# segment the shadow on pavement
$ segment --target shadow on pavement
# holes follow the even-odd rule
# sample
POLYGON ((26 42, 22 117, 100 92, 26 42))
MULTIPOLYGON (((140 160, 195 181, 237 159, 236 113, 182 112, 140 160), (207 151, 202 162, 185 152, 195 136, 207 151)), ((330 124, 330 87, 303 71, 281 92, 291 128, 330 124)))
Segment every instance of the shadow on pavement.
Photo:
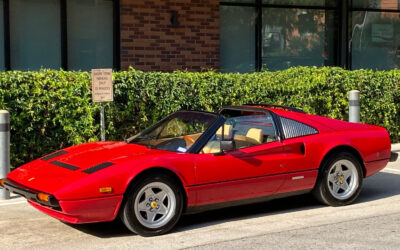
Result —
POLYGON ((65 224, 85 233, 98 237, 103 238, 108 238, 119 237, 130 236, 134 235, 131 231, 127 229, 123 223, 118 218, 111 222, 96 223, 86 224, 65 224))
MULTIPOLYGON (((259 217, 305 210, 318 208, 323 206, 316 201, 311 194, 303 195, 280 199, 259 203, 209 211, 197 214, 187 215, 183 215, 172 233, 185 231, 193 229, 206 227, 230 221, 240 220, 259 217)), ((381 172, 373 176, 364 180, 363 188, 359 197, 355 203, 362 203, 390 197, 400 195, 400 175, 383 172, 381 172)), ((112 222, 77 225, 69 225, 72 227, 83 232, 97 237, 104 238, 132 236, 133 235, 123 224, 118 218, 112 222)))
POLYGON ((400 195, 400 175, 391 173, 384 172, 380 172, 375 175, 364 180, 363 187, 359 197, 356 201, 358 203, 366 202, 381 199, 390 197, 400 195))

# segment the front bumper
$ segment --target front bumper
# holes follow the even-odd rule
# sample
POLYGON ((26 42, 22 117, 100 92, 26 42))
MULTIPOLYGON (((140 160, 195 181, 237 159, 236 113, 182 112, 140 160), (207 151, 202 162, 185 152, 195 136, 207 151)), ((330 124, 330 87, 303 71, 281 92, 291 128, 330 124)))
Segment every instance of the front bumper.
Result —
POLYGON ((52 196, 51 195, 48 202, 47 202, 39 200, 38 197, 39 191, 28 188, 14 182, 8 179, 7 178, 4 184, 4 188, 10 192, 20 195, 26 198, 27 200, 35 202, 40 204, 44 206, 51 207, 51 208, 56 210, 60 210, 60 206, 59 201, 52 196))
POLYGON ((83 200, 65 201, 60 201, 61 211, 58 211, 34 202, 30 201, 29 202, 32 206, 44 213, 62 221, 73 224, 79 224, 111 221, 115 219, 118 213, 123 197, 122 195, 83 200))
POLYGON ((123 195, 116 195, 98 198, 79 200, 72 200, 68 201, 62 200, 58 200, 53 197, 49 198, 49 202, 44 202, 38 199, 37 194, 38 196, 39 191, 28 188, 12 181, 7 178, 4 184, 4 188, 9 191, 27 198, 29 204, 46 214, 68 223, 76 224, 111 221, 114 220, 117 215, 123 199, 123 195))
POLYGON ((398 157, 398 153, 392 152, 391 151, 391 155, 389 160, 390 162, 394 162, 397 161, 398 157))

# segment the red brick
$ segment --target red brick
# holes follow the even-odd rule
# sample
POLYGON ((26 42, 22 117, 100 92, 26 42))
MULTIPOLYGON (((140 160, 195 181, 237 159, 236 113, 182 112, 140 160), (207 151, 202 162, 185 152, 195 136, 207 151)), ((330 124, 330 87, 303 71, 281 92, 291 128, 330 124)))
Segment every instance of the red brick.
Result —
POLYGON ((164 71, 168 72, 176 70, 201 71, 205 69, 210 69, 219 70, 219 0, 147 0, 143 1, 133 0, 120 0, 121 19, 121 65, 122 69, 126 69, 130 66, 140 70, 149 71, 164 71), (170 21, 172 11, 177 11, 179 24, 178 27, 173 27, 170 21))

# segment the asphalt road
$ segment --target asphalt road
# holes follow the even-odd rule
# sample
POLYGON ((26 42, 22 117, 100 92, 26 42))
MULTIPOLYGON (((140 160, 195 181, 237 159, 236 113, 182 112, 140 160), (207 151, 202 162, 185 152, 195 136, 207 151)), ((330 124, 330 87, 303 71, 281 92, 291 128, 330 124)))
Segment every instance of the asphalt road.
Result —
POLYGON ((183 217, 177 227, 169 234, 151 238, 145 238, 131 234, 120 222, 102 223, 70 226, 37 211, 20 198, 16 198, 6 201, 0 201, 0 245, 1 249, 135 249, 224 249, 228 248, 237 249, 342 249, 400 249, 400 161, 388 165, 382 172, 365 180, 362 192, 355 204, 344 207, 328 207, 320 205, 311 197, 307 195, 277 200, 269 202, 214 211, 183 217))

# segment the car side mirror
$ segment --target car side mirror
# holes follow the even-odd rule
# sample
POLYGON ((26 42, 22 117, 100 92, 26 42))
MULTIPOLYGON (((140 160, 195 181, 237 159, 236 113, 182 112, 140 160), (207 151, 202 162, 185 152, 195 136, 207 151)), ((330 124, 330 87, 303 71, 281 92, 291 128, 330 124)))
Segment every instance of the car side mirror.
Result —
POLYGON ((231 151, 235 149, 235 144, 234 140, 221 140, 220 147, 221 147, 221 151, 223 152, 227 151, 231 151))

